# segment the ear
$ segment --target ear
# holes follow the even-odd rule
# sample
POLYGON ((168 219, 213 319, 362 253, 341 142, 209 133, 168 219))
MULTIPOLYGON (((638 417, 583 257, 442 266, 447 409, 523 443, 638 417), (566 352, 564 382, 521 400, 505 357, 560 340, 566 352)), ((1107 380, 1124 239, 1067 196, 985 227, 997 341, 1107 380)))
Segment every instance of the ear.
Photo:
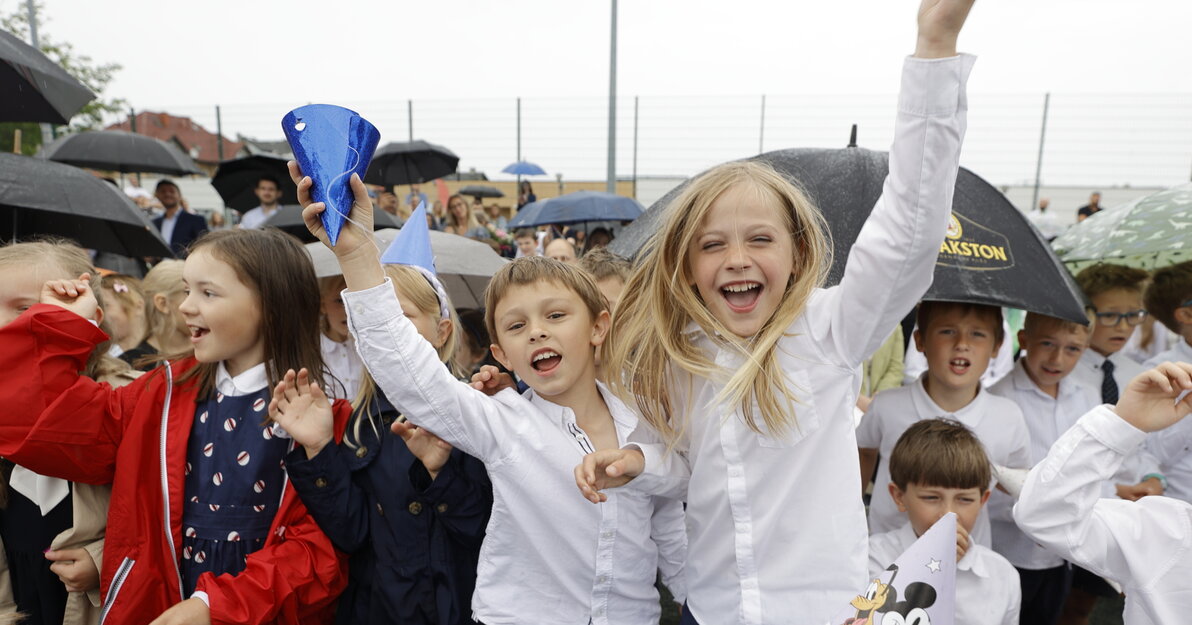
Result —
POLYGON ((513 371, 512 363, 498 343, 494 343, 490 345, 490 350, 496 360, 506 369, 510 371, 513 371))
POLYGON ((997 357, 1000 350, 1004 342, 1004 338, 1002 341, 997 341, 995 344, 991 353, 991 360, 997 357))
POLYGON ((904 491, 897 486, 893 481, 888 484, 888 490, 896 505, 899 511, 903 513, 907 512, 907 510, 903 500, 904 496, 904 491))
POLYGON ((95 313, 94 320, 97 325, 102 324, 104 317, 104 313, 101 307, 97 307, 95 313))
POLYGON ((1192 307, 1179 307, 1174 312, 1174 319, 1181 325, 1192 325, 1192 307))
POLYGON ((1026 330, 1019 330, 1016 335, 1019 346, 1026 345, 1028 336, 1026 330))
POLYGON ((606 340, 608 332, 611 326, 611 315, 607 310, 603 310, 597 315, 593 325, 592 332, 591 345, 595 346, 599 346, 606 340))
POLYGON ((980 505, 983 506, 987 503, 992 493, 992 490, 985 490, 982 495, 980 505))
POLYGON ((924 339, 923 334, 921 329, 917 328, 913 332, 912 337, 914 341, 915 347, 918 352, 924 352, 924 339))
POLYGON ((167 295, 160 293, 158 293, 153 295, 153 303, 158 312, 166 315, 170 314, 169 301, 167 295))
POLYGON ((438 324, 437 333, 437 344, 435 345, 436 349, 442 346, 446 342, 452 331, 453 327, 452 321, 449 319, 441 319, 438 324))

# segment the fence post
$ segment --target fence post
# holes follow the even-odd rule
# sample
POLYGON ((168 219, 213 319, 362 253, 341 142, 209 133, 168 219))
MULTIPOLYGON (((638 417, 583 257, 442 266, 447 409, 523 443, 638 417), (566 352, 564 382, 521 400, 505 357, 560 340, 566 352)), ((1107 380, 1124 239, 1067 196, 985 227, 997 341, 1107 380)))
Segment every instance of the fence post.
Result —
MULTIPOLYGON (((520 163, 522 160, 521 141, 522 137, 521 122, 521 98, 517 96, 516 101, 516 162, 520 163)), ((516 181, 515 194, 517 198, 515 201, 520 202, 521 186, 521 175, 519 172, 516 177, 516 181)))
POLYGON ((616 58, 617 36, 617 0, 611 0, 610 56, 608 130, 608 155, 606 191, 610 193, 616 193, 616 173, 615 168, 616 156, 615 152, 616 138, 616 58))
POLYGON ((1033 211, 1038 205, 1042 162, 1044 151, 1044 144, 1049 110, 1050 92, 1045 94, 1043 114, 1036 168, 1032 202, 1027 211, 1033 211))
POLYGON ((224 138, 222 132, 222 124, 221 109, 220 105, 216 105, 215 107, 217 130, 217 149, 218 159, 221 163, 224 159, 224 138))
POLYGON ((634 116, 633 131, 632 170, 633 192, 635 200, 637 196, 637 175, 638 153, 638 125, 639 97, 634 95, 634 116))
POLYGON ((414 140, 413 125, 413 118, 412 99, 408 99, 407 102, 408 124, 408 140, 412 142, 414 140))
POLYGON ((762 93, 761 100, 760 125, 759 134, 759 144, 758 153, 760 154, 764 152, 764 135, 766 111, 766 95, 762 93))

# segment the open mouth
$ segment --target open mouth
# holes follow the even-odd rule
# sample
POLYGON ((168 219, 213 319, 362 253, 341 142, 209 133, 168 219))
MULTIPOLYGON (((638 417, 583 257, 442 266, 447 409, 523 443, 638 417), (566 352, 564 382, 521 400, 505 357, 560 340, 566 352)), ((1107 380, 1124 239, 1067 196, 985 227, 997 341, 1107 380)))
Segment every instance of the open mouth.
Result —
POLYGON ((547 348, 535 352, 532 357, 531 367, 541 374, 547 374, 552 372, 558 367, 562 360, 562 356, 552 349, 547 348))
POLYGON ((949 361, 949 368, 952 373, 956 375, 963 375, 968 372, 971 367, 971 360, 964 358, 954 358, 949 361))
POLYGON ((740 281, 721 286, 720 291, 730 309, 735 312, 746 313, 754 309, 764 287, 760 283, 753 281, 740 281))
POLYGON ((190 333, 190 338, 192 343, 197 342, 209 333, 209 330, 206 328, 195 326, 188 326, 190 333))

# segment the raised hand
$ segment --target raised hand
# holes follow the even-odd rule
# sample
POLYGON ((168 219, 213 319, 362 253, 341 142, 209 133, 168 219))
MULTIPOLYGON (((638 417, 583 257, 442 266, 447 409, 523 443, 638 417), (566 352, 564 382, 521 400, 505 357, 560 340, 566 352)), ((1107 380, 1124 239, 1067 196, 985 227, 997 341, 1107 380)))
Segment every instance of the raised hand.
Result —
POLYGON ((958 522, 956 525, 957 532, 956 553, 957 562, 959 562, 967 552, 971 545, 971 539, 967 530, 958 522))
POLYGON ((918 12, 918 35, 915 56, 921 58, 943 58, 957 55, 957 39, 975 0, 922 0, 918 12))
POLYGON ((334 421, 331 403, 318 384, 311 382, 308 370, 304 368, 296 374, 291 368, 273 390, 273 397, 268 408, 270 418, 280 424, 293 439, 304 447, 308 458, 312 458, 334 439, 334 421))
POLYGON ((1166 428, 1179 421, 1192 411, 1192 397, 1186 394, 1192 390, 1192 364, 1181 362, 1175 363, 1167 362, 1139 375, 1129 382, 1115 408, 1115 412, 1124 420, 1140 430, 1148 433, 1166 428))
POLYGON ((98 302, 89 284, 91 277, 89 273, 82 273, 77 280, 50 280, 43 285, 39 299, 41 303, 55 305, 71 311, 87 319, 96 320, 98 306, 98 302))
POLYGON ((577 465, 574 472, 577 487, 585 498, 594 503, 607 502, 607 495, 599 491, 621 486, 632 480, 644 470, 644 455, 636 449, 612 449, 596 451, 585 456, 581 464, 577 465))
POLYGON ((308 230, 335 254, 339 262, 349 291, 358 291, 382 284, 386 278, 379 262, 380 250, 372 236, 373 222, 372 204, 365 187, 357 174, 351 174, 350 185, 355 199, 348 216, 351 221, 345 220, 335 246, 331 246, 321 220, 321 213, 327 208, 323 202, 313 203, 310 193, 313 182, 309 176, 304 176, 295 160, 288 164, 290 176, 297 186, 298 201, 303 208, 303 219, 308 230))
POLYGON ((401 420, 395 420, 391 426, 391 431, 401 436, 409 449, 422 463, 427 470, 433 481, 449 458, 452 446, 427 430, 401 420))
POLYGON ((511 375, 501 372, 497 367, 490 365, 484 365, 471 377, 471 386, 483 392, 489 396, 495 395, 506 388, 516 388, 516 384, 511 375))

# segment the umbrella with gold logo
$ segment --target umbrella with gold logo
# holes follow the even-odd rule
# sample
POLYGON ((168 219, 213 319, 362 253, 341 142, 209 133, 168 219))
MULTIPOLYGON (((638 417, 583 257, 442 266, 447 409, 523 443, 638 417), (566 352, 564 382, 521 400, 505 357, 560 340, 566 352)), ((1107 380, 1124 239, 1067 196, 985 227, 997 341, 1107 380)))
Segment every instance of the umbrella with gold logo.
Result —
MULTIPOLYGON (((1013 206, 1000 191, 967 169, 959 169, 950 222, 937 261, 934 282, 923 299, 966 302, 1011 307, 1085 323, 1085 300, 1071 277, 1026 216, 1013 206)), ((849 251, 880 194, 888 169, 888 153, 851 146, 844 149, 791 149, 766 153, 752 158, 768 163, 798 182, 824 215, 831 231, 834 251, 833 263, 825 286, 836 284, 842 278, 849 251)), ((634 258, 661 224, 667 206, 685 186, 686 182, 664 196, 624 230, 610 246, 611 251, 634 258)))

